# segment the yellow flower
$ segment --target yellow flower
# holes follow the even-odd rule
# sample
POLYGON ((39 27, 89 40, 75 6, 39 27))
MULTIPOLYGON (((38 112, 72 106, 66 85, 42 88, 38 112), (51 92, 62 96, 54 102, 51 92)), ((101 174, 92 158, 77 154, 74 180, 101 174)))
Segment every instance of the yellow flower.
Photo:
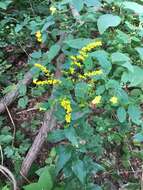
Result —
POLYGON ((42 42, 42 35, 40 31, 37 31, 35 35, 38 42, 42 42))
POLYGON ((67 123, 70 123, 71 121, 71 114, 66 114, 65 119, 67 123))
POLYGON ((63 108, 65 109, 66 113, 65 119, 67 123, 70 123, 71 119, 71 114, 72 110, 70 101, 69 100, 64 98, 65 99, 62 99, 60 103, 63 108))
POLYGON ((37 38, 40 38, 42 35, 40 31, 37 31, 35 35, 37 38))
POLYGON ((69 70, 70 74, 74 74, 75 70, 73 67, 70 67, 69 70))
POLYGON ((117 104, 118 102, 118 98, 115 96, 114 96, 110 98, 110 102, 113 104, 117 104))
POLYGON ((56 13, 57 10, 56 7, 52 6, 51 5, 50 10, 52 15, 56 13))
POLYGON ((38 68, 46 74, 46 76, 49 76, 50 74, 49 70, 44 66, 38 63, 37 62, 34 66, 38 68))
POLYGON ((101 103, 101 99, 102 97, 101 96, 97 96, 92 100, 92 104, 96 105, 94 104, 100 104, 101 103))

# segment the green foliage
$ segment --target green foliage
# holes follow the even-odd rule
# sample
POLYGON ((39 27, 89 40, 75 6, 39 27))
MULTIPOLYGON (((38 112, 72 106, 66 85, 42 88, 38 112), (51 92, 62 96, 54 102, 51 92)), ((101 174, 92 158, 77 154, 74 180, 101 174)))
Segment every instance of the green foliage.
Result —
MULTIPOLYGON (((3 51, 0 55, 0 87, 2 90, 0 93, 1 98, 7 93, 12 91, 16 87, 16 83, 23 78, 25 72, 30 69, 34 80, 43 81, 51 79, 56 71, 56 59, 60 53, 64 56, 64 63, 60 66, 60 60, 57 58, 62 75, 60 78, 60 83, 56 85, 36 85, 33 83, 28 86, 20 84, 18 90, 19 95, 17 102, 9 108, 13 119, 16 124, 16 134, 13 133, 13 125, 6 115, 0 117, 0 144, 5 163, 10 161, 12 170, 16 177, 18 177, 21 164, 24 157, 37 131, 44 112, 54 108, 54 116, 56 120, 58 129, 55 129, 48 134, 47 141, 52 146, 46 147, 46 154, 48 151, 48 156, 40 158, 32 166, 30 178, 31 184, 27 184, 22 188, 25 190, 84 190, 101 189, 105 190, 121 188, 119 189, 139 189, 139 179, 134 174, 134 170, 141 169, 143 158, 142 150, 143 134, 142 105, 143 101, 143 49, 142 45, 143 29, 142 23, 143 23, 142 13, 143 7, 141 0, 134 1, 112 0, 87 0, 39 1, 34 0, 32 1, 11 1, 8 0, 4 1, 0 1, 1 16, 0 43, 0 47, 3 51), (39 63, 49 71, 50 75, 46 75, 46 73, 35 67, 35 63, 39 63), (61 106, 61 99, 67 99, 70 103, 71 110, 68 113, 69 105, 61 106), (70 3, 77 9, 77 18, 74 18, 69 5, 70 3), (61 34, 66 34, 62 44, 58 43, 61 34), (37 41, 36 35, 39 30, 41 41, 37 41), (66 122, 65 118, 70 112, 70 122, 66 122), (53 91, 53 99, 48 99, 53 91), (54 147, 50 153, 48 149, 50 149, 54 147), (23 114, 20 118, 18 114, 23 114), (41 166, 47 165, 42 169, 41 166), (77 58, 82 55, 83 57, 77 58)), ((9 184, 2 180, 0 187, 3 190, 9 190, 9 184)))

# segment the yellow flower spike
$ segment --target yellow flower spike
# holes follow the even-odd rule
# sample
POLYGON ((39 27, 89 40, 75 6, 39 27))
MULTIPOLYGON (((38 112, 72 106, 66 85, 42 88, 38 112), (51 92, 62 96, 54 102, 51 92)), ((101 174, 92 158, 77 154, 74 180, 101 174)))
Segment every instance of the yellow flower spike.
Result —
POLYGON ((57 11, 56 7, 52 6, 50 7, 50 11, 52 15, 56 13, 57 11))
POLYGON ((35 35, 37 38, 40 38, 42 35, 40 31, 37 31, 35 35))
POLYGON ((65 119, 67 123, 70 123, 71 121, 71 114, 66 114, 65 119))
POLYGON ((75 56, 70 56, 70 58, 74 61, 76 61, 77 60, 75 56))
POLYGON ((75 70, 73 67, 70 67, 69 70, 70 74, 74 74, 75 70))
POLYGON ((46 76, 49 76, 50 74, 49 70, 44 66, 38 63, 34 64, 34 66, 38 68, 46 74, 46 76))
POLYGON ((102 103, 101 102, 101 98, 103 97, 99 96, 97 96, 92 100, 92 104, 95 105, 102 103))
POLYGON ((118 102, 118 98, 115 96, 114 96, 110 98, 110 102, 113 104, 117 104, 118 102))

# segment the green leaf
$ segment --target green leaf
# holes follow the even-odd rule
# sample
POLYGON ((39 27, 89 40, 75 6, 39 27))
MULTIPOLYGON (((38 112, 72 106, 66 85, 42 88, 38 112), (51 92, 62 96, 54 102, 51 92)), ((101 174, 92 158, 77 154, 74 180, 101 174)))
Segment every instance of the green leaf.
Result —
POLYGON ((83 0, 77 0, 79 1, 75 0, 72 0, 72 2, 73 6, 78 10, 76 11, 81 11, 82 10, 84 5, 83 0))
POLYGON ((123 1, 122 8, 127 9, 129 9, 138 14, 142 14, 143 12, 143 6, 135 2, 129 1, 125 1, 124 3, 123 1))
POLYGON ((121 18, 119 16, 115 16, 111 14, 105 14, 101 16, 100 16, 97 22, 98 29, 100 33, 101 34, 102 34, 110 27, 115 27, 119 25, 121 21, 121 18))
POLYGON ((4 0, 6 1, 1 1, 0 4, 0 8, 6 10, 9 5, 12 1, 10 0, 4 0))
POLYGON ((80 100, 84 100, 84 99, 88 98, 88 91, 89 87, 87 83, 83 82, 79 82, 81 83, 77 83, 75 87, 75 94, 76 98, 80 101, 80 100))
POLYGON ((74 146, 78 146, 77 135, 75 129, 72 127, 70 127, 64 130, 65 136, 72 144, 74 146))
POLYGON ((114 52, 113 54, 112 52, 111 58, 112 62, 128 62, 129 61, 130 63, 130 59, 126 54, 118 52, 114 52))
POLYGON ((57 163, 56 173, 58 173, 65 165, 70 159, 71 157, 71 150, 69 149, 67 150, 66 148, 62 147, 60 149, 58 162, 57 163))
POLYGON ((80 49, 94 40, 86 38, 85 38, 79 38, 77 39, 67 40, 63 42, 69 46, 69 47, 77 49, 80 49))
POLYGON ((133 87, 141 85, 143 82, 143 69, 137 66, 133 66, 133 72, 124 72, 122 76, 122 82, 127 83, 129 82, 129 84, 130 82, 129 87, 133 87))
POLYGON ((41 50, 37 51, 34 51, 31 55, 31 57, 37 59, 41 58, 42 54, 41 50))
POLYGON ((117 110, 117 116, 119 120, 121 123, 125 121, 126 119, 126 111, 123 107, 119 107, 117 110))
POLYGON ((143 142, 143 134, 141 133, 139 133, 134 136, 134 141, 139 142, 139 143, 143 142))
POLYGON ((129 105, 128 109, 128 113, 132 121, 137 124, 140 124, 141 120, 140 122, 141 115, 141 112, 139 107, 135 105, 129 105))
POLYGON ((72 168, 72 170, 74 173, 78 178, 82 184, 84 184, 86 176, 86 169, 85 169, 83 161, 79 160, 75 163, 73 163, 72 168))
POLYGON ((18 91, 19 89, 19 96, 23 96, 26 95, 27 88, 26 85, 22 84, 20 84, 18 91))
POLYGON ((58 44, 54 44, 56 45, 51 46, 50 50, 48 52, 48 61, 51 62, 58 54, 60 50, 60 46, 58 44))
POLYGON ((49 168, 45 168, 45 169, 40 176, 39 181, 38 179, 38 184, 40 188, 40 189, 44 190, 48 190, 46 189, 51 190, 53 187, 53 183, 51 175, 48 169, 49 168))
POLYGON ((14 138, 10 135, 0 135, 0 144, 9 144, 13 139, 14 138))
POLYGON ((21 108, 26 108, 26 106, 28 103, 28 97, 26 96, 24 97, 19 99, 18 102, 18 107, 21 108))
POLYGON ((100 0, 84 0, 84 2, 89 8, 90 6, 99 7, 97 8, 101 7, 101 3, 100 0))
POLYGON ((49 141, 50 141, 54 143, 56 143, 65 139, 65 137, 64 130, 56 129, 58 130, 53 131, 50 135, 49 133, 48 140, 49 141))
POLYGON ((135 49, 138 53, 140 57, 140 58, 143 62, 143 47, 136 47, 135 49))
POLYGON ((92 57, 97 59, 102 68, 104 69, 107 74, 110 72, 111 68, 111 64, 109 60, 108 53, 106 51, 102 50, 98 50, 89 54, 91 55, 89 56, 93 56, 92 57))
POLYGON ((31 183, 30 185, 24 186, 24 190, 41 190, 41 189, 38 183, 31 183))

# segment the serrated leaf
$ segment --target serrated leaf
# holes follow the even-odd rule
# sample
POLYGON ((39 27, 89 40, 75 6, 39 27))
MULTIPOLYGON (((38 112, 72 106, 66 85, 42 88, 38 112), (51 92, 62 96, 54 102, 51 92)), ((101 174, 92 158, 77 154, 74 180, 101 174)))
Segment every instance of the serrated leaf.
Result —
POLYGON ((26 95, 27 88, 26 85, 22 84, 20 85, 18 91, 19 89, 19 96, 23 96, 26 95))
POLYGON ((38 184, 39 183, 31 183, 30 185, 24 186, 24 190, 41 190, 38 184))
POLYGON ((117 110, 117 116, 119 120, 121 123, 125 121, 126 119, 126 111, 123 107, 119 107, 117 110))
POLYGON ((105 15, 101 15, 98 20, 97 23, 98 29, 100 33, 101 34, 102 34, 110 27, 115 27, 119 25, 121 21, 121 18, 119 16, 115 16, 111 14, 103 14, 105 15))

